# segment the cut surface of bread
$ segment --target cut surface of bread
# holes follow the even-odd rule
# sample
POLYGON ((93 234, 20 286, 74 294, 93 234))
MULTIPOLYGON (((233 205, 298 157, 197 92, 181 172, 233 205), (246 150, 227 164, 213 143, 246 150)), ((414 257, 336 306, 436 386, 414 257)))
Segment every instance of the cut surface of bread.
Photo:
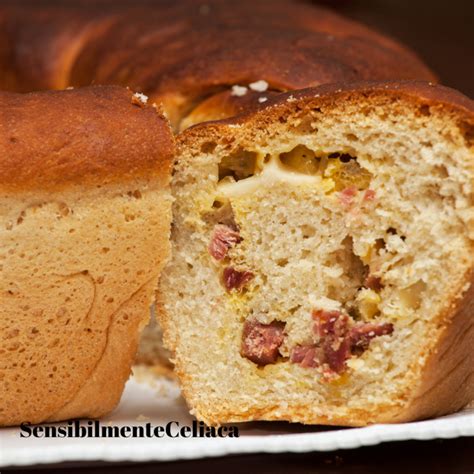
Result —
POLYGON ((211 424, 256 420, 285 420, 296 422, 353 426, 418 419, 453 412, 474 398, 472 341, 474 213, 473 200, 474 157, 473 153, 474 109, 471 101, 451 90, 426 83, 362 83, 351 86, 324 86, 273 99, 267 106, 233 120, 192 127, 179 137, 180 153, 171 185, 175 200, 171 260, 160 281, 158 297, 159 316, 186 399, 197 418, 211 424))
POLYGON ((0 93, 0 417, 0 426, 106 415, 117 404, 136 352, 139 334, 149 318, 149 311, 159 274, 169 254, 169 228, 171 217, 171 199, 169 191, 169 175, 174 152, 174 142, 168 123, 154 108, 138 103, 132 92, 118 87, 93 87, 80 90, 24 94, 0 93))

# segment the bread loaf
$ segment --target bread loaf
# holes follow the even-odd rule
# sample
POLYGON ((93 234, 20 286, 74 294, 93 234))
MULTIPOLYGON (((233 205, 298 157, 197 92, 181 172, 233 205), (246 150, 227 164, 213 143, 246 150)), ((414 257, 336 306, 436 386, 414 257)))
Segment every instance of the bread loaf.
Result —
POLYGON ((174 142, 167 122, 156 109, 143 103, 140 97, 119 87, 92 87, 79 90, 22 94, 0 92, 0 425, 12 425, 27 421, 33 423, 83 417, 99 417, 111 411, 118 402, 135 354, 140 331, 149 319, 149 310, 159 273, 169 254, 170 197, 168 188, 169 172, 174 153, 174 142))
MULTIPOLYGON (((407 48, 379 33, 306 2, 244 0, 231 5, 224 0, 167 2, 81 1, 60 6, 54 1, 20 6, 5 0, 0 9, 0 88, 17 92, 106 84, 129 86, 161 104, 180 140, 173 189, 176 198, 173 240, 174 255, 160 286, 157 307, 187 400, 198 417, 209 423, 266 419, 349 425, 420 418, 457 410, 472 396, 471 312, 472 224, 472 102, 448 90, 432 86, 437 77, 407 48), (236 115, 241 117, 221 124, 193 125, 236 115), (426 83, 358 81, 421 80, 426 83), (281 93, 309 87, 317 88, 285 95, 281 93)), ((106 87, 67 92, 0 96, 5 116, 0 128, 0 164, 4 235, 0 310, 1 370, 0 424, 103 415, 118 401, 157 277, 168 255, 167 232, 170 216, 166 179, 174 152, 166 120, 144 104, 146 97, 106 87)), ((147 328, 138 361, 167 365, 158 324, 147 328)))
POLYGON ((164 271, 159 288, 160 316, 167 346, 172 350, 185 397, 197 418, 211 424, 257 420, 283 420, 306 423, 354 426, 412 420, 445 414, 460 409, 474 397, 472 340, 474 213, 473 199, 474 157, 474 107, 470 100, 451 90, 424 83, 375 83, 318 87, 269 99, 266 107, 231 120, 193 126, 179 136, 180 157, 171 184, 175 200, 171 261, 164 271))

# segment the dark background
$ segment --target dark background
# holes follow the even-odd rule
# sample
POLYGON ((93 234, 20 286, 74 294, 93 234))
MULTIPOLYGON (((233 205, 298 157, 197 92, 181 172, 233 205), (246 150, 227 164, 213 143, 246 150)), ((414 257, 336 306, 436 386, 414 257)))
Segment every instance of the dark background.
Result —
MULTIPOLYGON (((371 474, 405 474, 418 473, 441 474, 474 474, 474 437, 445 440, 397 442, 351 450, 322 453, 265 455, 250 455, 170 463, 122 464, 123 465, 101 463, 85 466, 77 463, 45 467, 48 471, 53 469, 56 474, 108 473, 127 474, 138 472, 142 474, 161 473, 210 473, 217 472, 226 474, 241 473, 276 474, 280 473, 371 474)), ((400 40, 417 52, 438 75, 443 84, 454 87, 474 99, 474 0, 425 1, 421 0, 328 0, 313 3, 322 3, 339 12, 400 40)))
POLYGON ((416 52, 434 71, 439 77, 443 84, 459 90, 474 100, 474 0, 327 0, 311 2, 325 5, 340 13, 351 18, 362 22, 404 43, 416 52))

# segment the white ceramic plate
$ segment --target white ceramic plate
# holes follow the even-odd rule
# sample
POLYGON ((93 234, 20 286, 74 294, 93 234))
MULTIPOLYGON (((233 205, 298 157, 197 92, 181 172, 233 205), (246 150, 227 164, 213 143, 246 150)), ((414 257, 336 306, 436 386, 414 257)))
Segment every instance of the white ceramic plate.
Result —
MULTIPOLYGON (((427 421, 395 425, 378 425, 362 428, 345 429, 322 427, 310 427, 285 423, 251 423, 241 425, 239 438, 134 438, 20 438, 20 428, 0 429, 0 467, 71 461, 165 461, 191 459, 232 454, 325 451, 360 447, 390 441, 415 439, 420 440, 474 436, 474 408, 456 414, 427 421)), ((153 382, 138 375, 128 382, 121 404, 114 413, 101 422, 106 425, 138 425, 148 423, 155 425, 164 425, 171 420, 177 421, 182 425, 191 425, 192 420, 175 384, 165 379, 153 382)))

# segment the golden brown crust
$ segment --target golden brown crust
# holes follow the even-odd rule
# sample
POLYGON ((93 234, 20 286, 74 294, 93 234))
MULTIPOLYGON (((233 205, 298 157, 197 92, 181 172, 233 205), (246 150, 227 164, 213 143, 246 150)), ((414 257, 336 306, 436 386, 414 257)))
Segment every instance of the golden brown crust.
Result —
POLYGON ((283 0, 272 2, 243 1, 230 7, 226 2, 216 1, 206 2, 206 9, 196 2, 180 2, 144 16, 141 10, 128 12, 134 20, 122 18, 101 42, 97 42, 79 58, 72 76, 84 76, 95 70, 94 76, 104 80, 126 79, 132 85, 137 80, 146 91, 158 93, 177 91, 195 96, 213 88, 261 79, 282 90, 298 88, 342 79, 383 78, 410 78, 433 79, 433 74, 416 59, 414 55, 398 44, 358 24, 342 18, 326 9, 283 0), (131 41, 137 37, 137 29, 148 41, 138 57, 131 41), (407 69, 400 70, 402 62, 407 69))
POLYGON ((7 65, 16 77, 15 89, 28 90, 35 88, 62 88, 67 85, 82 86, 93 83, 125 85, 144 92, 158 102, 162 101, 173 123, 177 124, 198 102, 235 84, 246 84, 259 80, 266 80, 272 89, 283 91, 342 81, 400 79, 437 80, 432 72, 410 51, 396 42, 355 22, 343 18, 325 8, 287 0, 264 2, 248 0, 233 3, 217 0, 202 2, 189 0, 180 2, 155 2, 152 7, 145 2, 125 3, 105 2, 88 9, 71 7, 11 8, 6 10, 6 28, 9 33, 3 42, 9 44, 11 57, 7 65))
POLYGON ((32 90, 55 89, 63 89, 69 85, 69 72, 76 58, 86 43, 97 38, 106 31, 114 21, 115 17, 112 11, 107 16, 97 8, 92 7, 84 8, 63 8, 51 7, 41 1, 41 5, 12 2, 10 7, 4 7, 0 12, 0 18, 4 18, 3 29, 0 38, 0 50, 4 49, 9 57, 5 64, 7 73, 14 75, 15 81, 7 81, 3 74, 0 80, 1 89, 12 90, 19 92, 27 92, 32 90))
POLYGON ((56 421, 73 418, 98 418, 112 411, 118 403, 122 394, 123 387, 131 372, 130 366, 137 351, 138 339, 134 335, 138 334, 143 321, 138 315, 144 315, 149 311, 150 297, 156 285, 155 277, 135 293, 130 300, 126 301, 113 317, 108 330, 107 342, 102 355, 94 369, 74 396, 63 406, 59 407, 47 417, 47 421, 56 421))
POLYGON ((1 244, 0 299, 0 341, 2 365, 0 369, 0 425, 18 424, 24 421, 37 422, 83 416, 98 417, 111 410, 118 401, 135 355, 140 330, 149 319, 149 309, 159 273, 169 255, 169 224, 171 220, 171 204, 167 189, 158 177, 116 184, 101 187, 79 186, 52 193, 16 193, 2 200, 1 244))
POLYGON ((53 193, 16 193, 2 200, 1 244, 0 299, 0 330, 2 366, 0 370, 0 425, 18 424, 24 421, 37 422, 83 416, 100 416, 111 410, 118 401, 135 355, 139 332, 149 317, 149 308, 159 273, 169 254, 169 225, 171 218, 170 200, 166 188, 158 177, 143 180, 100 187, 79 186, 53 193), (9 216, 20 216, 15 222, 9 216))
POLYGON ((330 106, 339 101, 357 101, 359 96, 366 97, 379 97, 383 100, 393 101, 401 98, 411 101, 420 106, 420 113, 429 113, 428 107, 433 106, 458 115, 460 120, 459 124, 465 133, 466 140, 472 141, 473 137, 474 111, 474 101, 454 89, 424 81, 359 81, 361 82, 325 84, 318 87, 289 92, 270 97, 268 101, 262 104, 253 103, 245 112, 237 116, 223 120, 198 124, 182 132, 178 138, 178 144, 193 143, 194 140, 203 141, 217 139, 225 127, 251 123, 257 124, 261 128, 275 120, 284 120, 290 113, 307 108, 322 106, 330 106))
POLYGON ((1 92, 0 100, 0 188, 4 190, 17 190, 34 189, 51 190, 78 183, 99 185, 151 175, 159 177, 165 182, 168 178, 174 154, 174 141, 166 119, 153 106, 146 106, 134 98, 133 92, 114 86, 97 86, 76 90, 20 94, 1 92))

